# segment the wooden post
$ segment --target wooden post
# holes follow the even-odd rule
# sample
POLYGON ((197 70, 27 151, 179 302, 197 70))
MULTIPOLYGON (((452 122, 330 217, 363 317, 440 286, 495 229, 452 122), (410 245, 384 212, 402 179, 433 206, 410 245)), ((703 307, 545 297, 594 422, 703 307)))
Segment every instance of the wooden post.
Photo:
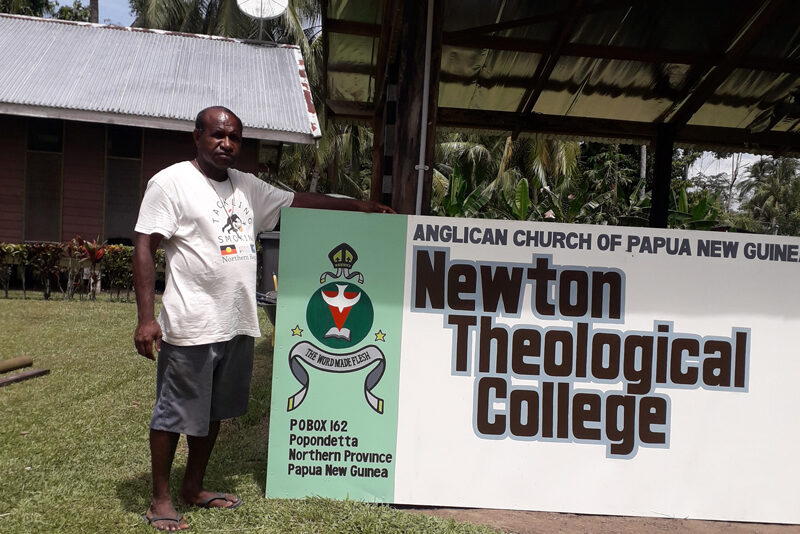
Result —
POLYGON ((669 199, 672 165, 672 158, 675 136, 675 128, 668 124, 662 124, 658 126, 655 141, 654 170, 650 217, 650 227, 661 228, 666 228, 668 223, 669 199))
POLYGON ((373 141, 371 154, 372 158, 372 173, 370 191, 370 200, 383 203, 382 190, 384 150, 384 132, 385 126, 383 118, 384 117, 383 110, 376 110, 375 114, 372 121, 373 141))
POLYGON ((397 99, 397 117, 392 178, 392 207, 397 213, 410 214, 415 212, 417 175, 416 166, 418 161, 420 142, 420 130, 425 52, 425 35, 427 23, 427 2, 407 2, 404 6, 402 17, 402 36, 399 47, 397 99))
POLYGON ((430 86, 428 112, 428 126, 425 153, 425 163, 428 167, 423 178, 423 188, 421 214, 426 215, 430 214, 431 208, 431 195, 432 191, 434 155, 436 143, 436 131, 438 119, 438 102, 442 47, 442 29, 444 6, 444 0, 428 0, 435 1, 434 10, 431 49, 430 78, 430 86))
POLYGON ((11 384, 23 381, 40 376, 46 375, 50 373, 50 369, 34 369, 6 377, 0 378, 0 388, 11 384))

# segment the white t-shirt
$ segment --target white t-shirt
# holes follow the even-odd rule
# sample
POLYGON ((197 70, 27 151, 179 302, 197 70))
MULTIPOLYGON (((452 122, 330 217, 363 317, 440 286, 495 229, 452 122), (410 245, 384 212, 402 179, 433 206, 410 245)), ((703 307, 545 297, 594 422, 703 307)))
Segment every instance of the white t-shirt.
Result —
POLYGON ((227 341, 237 335, 260 336, 255 296, 257 259, 255 239, 259 232, 273 229, 278 221, 281 207, 291 205, 294 193, 279 190, 249 174, 229 168, 228 181, 216 182, 208 179, 188 160, 159 171, 149 182, 141 205, 135 231, 145 234, 161 233, 166 257, 166 286, 158 319, 164 340, 173 345, 185 346, 227 341))

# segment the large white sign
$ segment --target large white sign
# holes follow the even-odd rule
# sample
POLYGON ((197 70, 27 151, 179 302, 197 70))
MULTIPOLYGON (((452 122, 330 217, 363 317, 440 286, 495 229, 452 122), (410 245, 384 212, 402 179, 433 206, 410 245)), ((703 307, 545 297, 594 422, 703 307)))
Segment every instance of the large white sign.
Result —
MULTIPOLYGON (((409 504, 521 509, 603 514, 800 523, 800 463, 796 456, 800 425, 796 412, 800 399, 800 356, 795 337, 800 330, 799 296, 800 240, 783 237, 500 221, 337 214, 337 224, 288 210, 284 227, 314 228, 314 241, 291 239, 298 247, 281 245, 281 277, 305 276, 296 261, 315 274, 314 255, 333 262, 335 247, 347 244, 361 263, 364 286, 339 284, 339 296, 358 303, 358 292, 374 294, 379 287, 403 289, 371 300, 369 332, 361 343, 335 346, 324 339, 331 330, 301 339, 296 331, 315 321, 308 296, 319 275, 279 308, 267 495, 292 496, 319 494, 409 504), (338 361, 359 359, 351 370, 374 369, 359 395, 361 407, 340 411, 320 392, 317 414, 311 400, 312 383, 331 382, 338 361), (371 450, 340 444, 342 456, 319 454, 337 452, 337 445, 313 439, 336 432, 298 432, 298 422, 331 419, 349 422, 371 450), (286 410, 286 399, 305 383, 309 406, 286 410), (292 355, 312 364, 317 370, 289 373, 292 355), (385 225, 387 231, 360 239, 358 229, 385 225), (329 478, 339 459, 346 475, 331 487, 329 478), (382 481, 364 494, 352 493, 371 477, 382 481), (286 426, 286 437, 273 444, 273 428, 286 426), (380 429, 385 442, 368 440, 372 427, 380 429), (381 268, 381 262, 404 262, 403 268, 381 268), (319 459, 319 475, 306 476, 314 464, 319 459)), ((333 285, 319 294, 337 294, 333 285)), ((337 331, 359 326, 341 323, 337 331)))

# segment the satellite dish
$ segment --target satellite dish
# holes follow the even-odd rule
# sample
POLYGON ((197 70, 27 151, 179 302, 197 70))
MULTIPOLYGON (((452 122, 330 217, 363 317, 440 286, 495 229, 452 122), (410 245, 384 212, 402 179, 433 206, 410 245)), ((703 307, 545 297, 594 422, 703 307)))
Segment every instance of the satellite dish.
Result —
POLYGON ((288 4, 288 0, 237 0, 238 7, 246 14, 254 18, 261 19, 271 19, 281 16, 287 8, 288 4))

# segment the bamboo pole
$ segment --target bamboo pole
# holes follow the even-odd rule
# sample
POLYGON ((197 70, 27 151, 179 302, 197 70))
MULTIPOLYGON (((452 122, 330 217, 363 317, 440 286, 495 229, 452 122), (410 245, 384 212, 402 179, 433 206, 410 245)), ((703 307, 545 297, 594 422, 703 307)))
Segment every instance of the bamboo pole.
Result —
POLYGON ((33 362, 32 358, 25 356, 20 357, 12 358, 11 359, 0 361, 0 373, 3 373, 26 367, 32 366, 33 362))

